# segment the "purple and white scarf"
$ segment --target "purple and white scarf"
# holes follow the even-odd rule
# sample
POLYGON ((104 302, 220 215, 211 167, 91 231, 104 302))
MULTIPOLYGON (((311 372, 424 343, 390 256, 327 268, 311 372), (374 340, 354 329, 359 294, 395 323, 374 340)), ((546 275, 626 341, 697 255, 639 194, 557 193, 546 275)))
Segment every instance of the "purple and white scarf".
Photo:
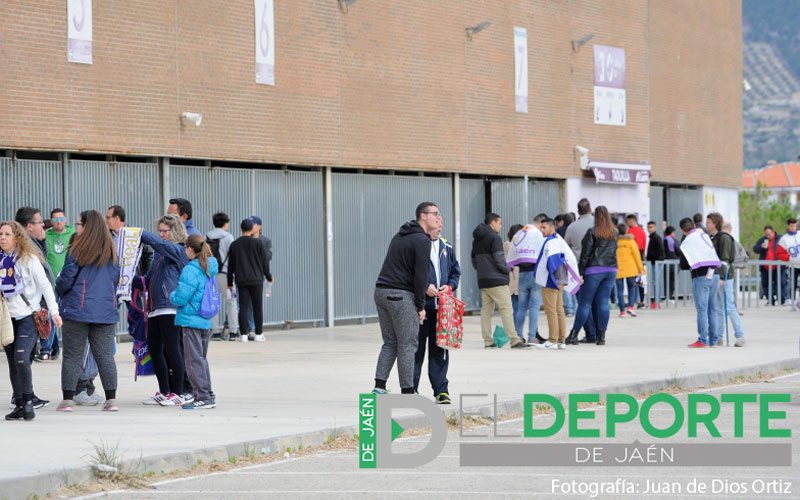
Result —
POLYGON ((0 250, 0 290, 5 297, 11 297, 22 294, 25 290, 24 281, 21 275, 17 272, 16 265, 16 253, 8 255, 0 250))
POLYGON ((137 266, 141 256, 141 240, 142 228, 124 227, 120 231, 117 240, 117 249, 118 261, 120 268, 120 278, 118 284, 116 293, 120 302, 131 300, 131 288, 133 279, 135 275, 137 266))

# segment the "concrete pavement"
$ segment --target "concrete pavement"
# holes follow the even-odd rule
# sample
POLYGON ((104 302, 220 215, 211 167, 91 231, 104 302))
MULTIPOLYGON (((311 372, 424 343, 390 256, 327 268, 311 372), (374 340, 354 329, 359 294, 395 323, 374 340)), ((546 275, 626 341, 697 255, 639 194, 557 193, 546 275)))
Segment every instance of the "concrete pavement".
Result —
MULTIPOLYGON (((223 460, 242 453, 242 443, 272 443, 273 450, 286 443, 318 444, 335 432, 351 431, 356 421, 357 393, 371 390, 380 339, 377 324, 267 332, 267 343, 214 342, 208 355, 218 407, 212 410, 189 410, 141 405, 141 401, 156 391, 154 378, 133 379, 133 361, 128 344, 121 344, 117 357, 119 373, 118 413, 103 413, 99 407, 77 407, 72 414, 59 414, 54 409, 60 399, 60 362, 34 365, 34 385, 38 396, 53 400, 51 405, 38 411, 34 422, 0 422, 0 438, 4 451, 0 456, 0 498, 24 498, 34 492, 40 495, 54 490, 66 481, 75 482, 87 478, 93 442, 118 443, 126 459, 142 459, 141 468, 157 472, 191 466, 198 458, 223 460)), ((734 375, 754 372, 746 368, 757 366, 764 372, 799 366, 798 353, 799 313, 783 308, 749 309, 743 318, 748 345, 744 348, 689 349, 685 346, 696 339, 694 309, 644 311, 636 318, 612 318, 606 346, 570 346, 566 351, 483 349, 477 317, 466 317, 464 347, 452 355, 449 378, 451 395, 456 402, 460 393, 496 393, 499 400, 519 401, 525 392, 564 393, 611 386, 624 387, 631 392, 654 390, 677 381, 687 385, 723 382, 734 375)), ((0 379, 0 400, 7 401, 11 395, 7 377, 0 379)), ((430 387, 424 374, 419 393, 430 394, 430 387)), ((394 372, 388 386, 395 392, 400 392, 394 372)), ((540 331, 546 330, 544 314, 540 318, 540 331)))

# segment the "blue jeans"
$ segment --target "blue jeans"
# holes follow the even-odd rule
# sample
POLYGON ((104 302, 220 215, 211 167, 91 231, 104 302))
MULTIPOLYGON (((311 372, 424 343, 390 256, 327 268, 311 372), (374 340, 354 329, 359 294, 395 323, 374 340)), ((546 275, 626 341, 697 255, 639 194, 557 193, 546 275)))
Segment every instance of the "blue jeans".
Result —
MULTIPOLYGON (((578 306, 572 330, 578 331, 594 316, 596 319, 596 325, 592 321, 592 327, 598 330, 606 330, 608 325, 610 310, 609 298, 616 279, 616 272, 612 271, 588 275, 584 275, 584 282, 578 295, 578 306)), ((589 338, 593 337, 590 332, 589 338)))
POLYGON ((568 314, 573 314, 577 311, 578 303, 577 296, 572 294, 565 289, 563 293, 564 295, 563 299, 564 303, 565 314, 570 315, 568 314))
POLYGON ((727 316, 731 321, 734 331, 736 339, 744 337, 742 324, 740 316, 734 300, 734 279, 724 280, 724 288, 720 285, 717 299, 719 304, 718 308, 718 321, 719 329, 717 337, 722 339, 726 324, 726 320, 724 316, 727 307, 727 316), (724 290, 724 298, 723 295, 723 288, 724 290))
POLYGON ((538 320, 539 312, 542 302, 541 286, 535 282, 535 272, 521 272, 519 275, 519 288, 518 305, 517 310, 514 315, 514 324, 517 334, 522 338, 526 314, 529 315, 529 331, 528 338, 534 337, 538 330, 538 320))
POLYGON ((717 311, 717 294, 719 286, 719 276, 715 274, 711 279, 707 279, 705 275, 692 279, 694 301, 697 312, 697 319, 698 337, 699 341, 707 345, 715 345, 719 339, 718 335, 719 329, 717 311))
POLYGON ((626 278, 616 279, 617 297, 621 312, 623 311, 628 307, 633 307, 637 300, 637 292, 638 288, 635 284, 636 277, 630 277, 626 278), (625 305, 624 294, 625 284, 627 284, 628 294, 628 302, 627 306, 625 305))
POLYGON ((512 294, 511 297, 513 316, 514 317, 516 317, 516 315, 518 307, 518 294, 512 294))

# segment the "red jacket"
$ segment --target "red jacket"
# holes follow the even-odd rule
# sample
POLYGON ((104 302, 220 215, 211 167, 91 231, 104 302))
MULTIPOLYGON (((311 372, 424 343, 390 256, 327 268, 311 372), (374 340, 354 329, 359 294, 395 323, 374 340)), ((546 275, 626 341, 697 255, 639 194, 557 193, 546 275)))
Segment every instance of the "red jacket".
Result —
POLYGON ((633 235, 638 248, 642 252, 644 252, 646 247, 647 237, 644 230, 639 226, 629 227, 628 233, 633 235))

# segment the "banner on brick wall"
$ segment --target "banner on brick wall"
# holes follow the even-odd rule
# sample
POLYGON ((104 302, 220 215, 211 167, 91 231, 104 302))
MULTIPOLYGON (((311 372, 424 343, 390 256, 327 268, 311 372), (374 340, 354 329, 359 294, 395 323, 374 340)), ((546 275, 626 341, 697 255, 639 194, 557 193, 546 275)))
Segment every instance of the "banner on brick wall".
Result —
POLYGON ((92 64, 92 0, 67 0, 68 44, 68 61, 77 63, 92 64))
POLYGON ((610 47, 598 45, 594 45, 594 123, 598 124, 622 126, 626 126, 625 52, 623 48, 610 47))
POLYGON ((527 33, 525 28, 514 27, 515 65, 515 98, 516 112, 528 113, 528 62, 527 33))
POLYGON ((275 85, 274 70, 274 21, 273 0, 254 0, 255 24, 255 52, 256 74, 256 83, 268 85, 275 85))

